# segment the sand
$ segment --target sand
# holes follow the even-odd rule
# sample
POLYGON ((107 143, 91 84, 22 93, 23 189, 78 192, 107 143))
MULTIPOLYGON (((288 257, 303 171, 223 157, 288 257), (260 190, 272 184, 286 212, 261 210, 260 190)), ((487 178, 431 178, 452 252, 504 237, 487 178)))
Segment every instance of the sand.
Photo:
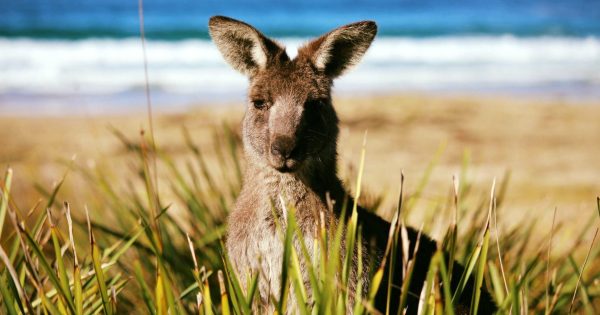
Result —
MULTIPOLYGON (((434 207, 432 201, 447 199, 451 190, 453 175, 462 176, 483 197, 490 188, 494 178, 501 179, 510 171, 510 181, 503 206, 511 221, 529 217, 547 223, 551 221, 553 208, 559 208, 559 218, 576 226, 578 220, 590 218, 595 212, 596 195, 600 195, 600 101, 568 101, 510 96, 463 96, 420 94, 400 94, 337 98, 335 102, 341 121, 340 154, 340 171, 344 178, 352 178, 359 162, 363 138, 367 131, 365 175, 363 183, 369 193, 386 195, 383 216, 389 216, 397 195, 401 171, 405 173, 407 196, 415 191, 431 162, 437 160, 419 202, 423 208, 434 207), (466 160, 466 173, 460 173, 466 160)), ((140 128, 149 129, 146 112, 107 116, 22 117, 6 115, 0 118, 0 169, 11 165, 15 170, 15 198, 22 208, 30 207, 40 196, 33 187, 33 182, 48 187, 61 177, 66 167, 63 163, 76 154, 76 162, 85 165, 100 163, 126 165, 121 144, 110 130, 110 125, 134 140, 138 136, 140 128)), ((184 126, 189 130, 194 140, 210 154, 213 130, 227 124, 237 129, 243 113, 243 104, 214 107, 204 104, 188 112, 175 114, 155 113, 153 126, 157 144, 175 156, 185 151, 181 134, 184 126)), ((70 186, 61 197, 65 199, 86 200, 80 188, 70 186)), ((72 183, 81 183, 73 178, 72 183)))

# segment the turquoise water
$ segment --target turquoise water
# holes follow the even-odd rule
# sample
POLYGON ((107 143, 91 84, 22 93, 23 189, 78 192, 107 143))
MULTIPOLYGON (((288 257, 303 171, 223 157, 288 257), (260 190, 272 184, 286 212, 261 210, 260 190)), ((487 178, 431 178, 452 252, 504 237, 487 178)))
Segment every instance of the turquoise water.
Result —
MULTIPOLYGON (((452 35, 485 35, 512 34, 518 36, 600 36, 600 1, 564 0, 549 1, 545 0, 505 1, 492 0, 480 1, 400 1, 396 0, 354 1, 322 1, 315 0, 293 1, 276 0, 244 1, 171 1, 145 0, 144 4, 147 33, 150 38, 170 40, 193 38, 207 38, 206 20, 212 15, 219 14, 234 16, 260 25, 266 32, 279 37, 304 37, 328 30, 331 26, 361 19, 378 20, 382 36, 407 36, 414 37, 452 35)), ((134 0, 87 0, 75 1, 53 0, 21 0, 17 1, 1 0, 0 36, 37 38, 76 39, 95 37, 124 38, 138 35, 138 2, 134 0)))

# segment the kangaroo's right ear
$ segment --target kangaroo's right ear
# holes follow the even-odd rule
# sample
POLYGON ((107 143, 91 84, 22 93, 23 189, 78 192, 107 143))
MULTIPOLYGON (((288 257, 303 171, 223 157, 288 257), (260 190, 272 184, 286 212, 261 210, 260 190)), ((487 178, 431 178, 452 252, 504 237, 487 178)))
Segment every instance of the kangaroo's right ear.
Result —
POLYGON ((363 21, 346 25, 338 28, 310 42, 299 49, 299 53, 308 56, 311 60, 315 67, 321 70, 331 78, 337 77, 353 66, 358 63, 371 44, 377 32, 377 26, 375 22, 371 21, 363 21))
POLYGON ((243 22, 222 16, 212 16, 209 21, 209 33, 225 60, 236 70, 250 77, 257 73, 260 70, 266 68, 269 63, 276 58, 288 57, 285 53, 285 48, 265 36, 253 27, 243 22))

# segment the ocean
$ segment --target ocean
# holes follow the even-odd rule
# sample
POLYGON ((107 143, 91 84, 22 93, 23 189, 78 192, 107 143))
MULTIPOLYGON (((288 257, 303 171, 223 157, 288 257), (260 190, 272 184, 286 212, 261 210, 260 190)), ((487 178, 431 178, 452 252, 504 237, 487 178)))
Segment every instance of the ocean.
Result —
MULTIPOLYGON (((366 1, 277 1, 265 0, 243 1, 177 1, 145 0, 144 6, 149 78, 153 100, 156 107, 168 110, 185 108, 193 103, 243 101, 247 80, 227 66, 208 37, 207 22, 211 15, 225 15, 246 21, 285 44, 292 55, 297 47, 308 40, 343 24, 366 19, 375 20, 379 27, 378 37, 359 66, 336 82, 334 94, 411 92, 490 93, 516 93, 544 97, 581 98, 600 98, 600 1, 565 0, 483 1, 396 1, 388 0, 366 1)), ((97 113, 143 108, 145 103, 143 55, 139 34, 138 1, 110 0, 95 1, 29 0, 0 0, 0 112, 23 112, 30 113, 78 111, 97 113)))

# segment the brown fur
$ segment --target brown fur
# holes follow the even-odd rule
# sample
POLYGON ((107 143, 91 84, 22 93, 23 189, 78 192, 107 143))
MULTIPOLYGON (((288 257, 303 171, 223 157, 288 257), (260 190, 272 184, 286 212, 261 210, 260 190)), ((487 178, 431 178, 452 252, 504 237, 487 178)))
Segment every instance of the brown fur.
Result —
MULTIPOLYGON (((306 238, 305 243, 310 247, 322 213, 330 230, 340 218, 341 206, 347 198, 353 204, 337 175, 336 163, 337 159, 338 118, 331 102, 331 89, 333 80, 359 61, 374 39, 377 29, 375 22, 367 21, 350 24, 334 30, 308 43, 299 49, 297 57, 290 59, 281 45, 266 37, 250 25, 229 18, 217 16, 209 20, 210 35, 227 62, 234 68, 249 77, 248 104, 242 127, 244 149, 247 164, 242 191, 228 220, 227 251, 241 279, 246 279, 249 273, 259 273, 260 305, 256 305, 256 310, 273 312, 271 298, 279 299, 283 247, 281 236, 276 229, 277 224, 286 225, 286 214, 282 201, 295 207, 299 227, 306 238), (327 195, 336 202, 333 211, 327 206, 327 195)), ((378 260, 383 253, 390 224, 364 209, 359 208, 359 222, 363 227, 363 238, 368 245, 365 250, 378 260)), ((417 265, 409 300, 409 312, 414 312, 431 257, 436 249, 435 242, 424 236, 420 247, 423 258, 417 257, 417 265)), ((290 293, 287 312, 294 313, 296 308, 295 296, 290 293)), ((413 230, 409 230, 410 241, 413 246, 418 234, 413 230)), ((393 279, 396 284, 401 283, 401 272, 396 272, 393 279)), ((353 276, 349 289, 353 294, 357 278, 353 276)), ((386 297, 383 289, 377 302, 386 297)), ((309 278, 304 274, 307 287, 309 278)))

